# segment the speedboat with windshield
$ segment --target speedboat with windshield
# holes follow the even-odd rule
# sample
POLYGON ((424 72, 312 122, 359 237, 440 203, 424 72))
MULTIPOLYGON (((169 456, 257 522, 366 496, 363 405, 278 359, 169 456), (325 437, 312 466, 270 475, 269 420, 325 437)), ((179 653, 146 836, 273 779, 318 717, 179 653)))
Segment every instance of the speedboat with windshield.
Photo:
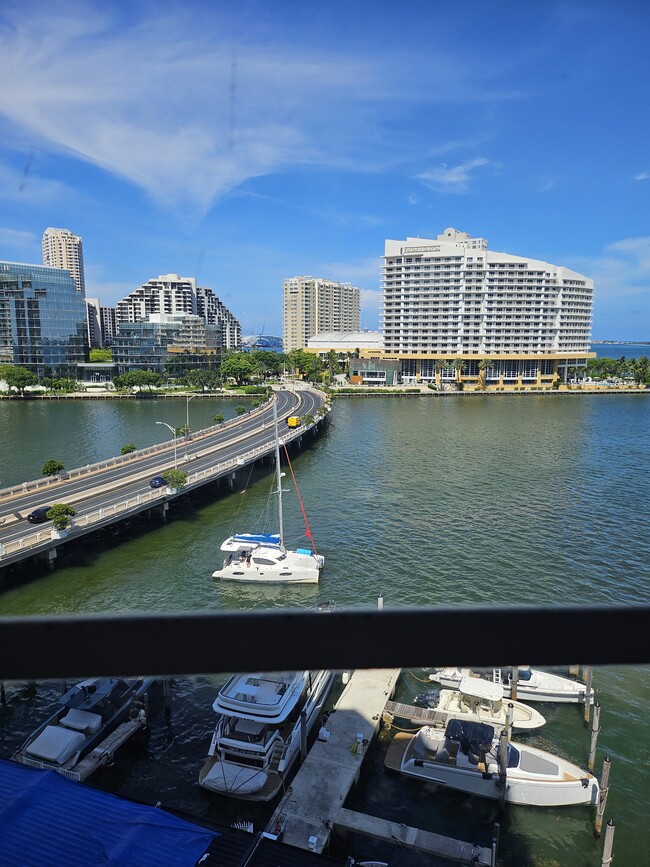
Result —
POLYGON ((301 744, 320 717, 334 678, 333 672, 325 670, 244 674, 232 676, 221 689, 213 705, 218 717, 207 759, 200 772, 199 783, 205 788, 223 795, 247 800, 268 801, 280 791, 290 770, 300 755, 301 744))
MULTIPOLYGON (((398 733, 387 751, 385 762, 387 768, 435 784, 485 798, 498 799, 502 782, 500 774, 501 744, 493 726, 482 723, 451 719, 444 729, 426 725, 414 735, 398 733)), ((507 803, 535 806, 564 806, 577 805, 594 806, 598 803, 599 789, 598 781, 592 774, 567 760, 553 754, 522 743, 508 743, 505 782, 505 799, 507 803)))

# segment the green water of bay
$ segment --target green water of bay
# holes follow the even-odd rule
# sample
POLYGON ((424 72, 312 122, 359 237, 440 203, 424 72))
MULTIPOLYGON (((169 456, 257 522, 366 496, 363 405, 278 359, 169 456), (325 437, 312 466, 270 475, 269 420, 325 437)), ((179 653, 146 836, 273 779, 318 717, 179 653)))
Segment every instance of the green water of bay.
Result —
MULTIPOLYGON (((209 576, 221 558, 218 545, 232 529, 249 529, 268 501, 270 477, 261 477, 247 486, 243 475, 233 495, 206 493, 176 501, 168 523, 136 526, 116 540, 81 544, 62 568, 0 595, 0 615, 165 610, 211 610, 305 606, 329 598, 342 607, 373 605, 382 591, 386 606, 567 603, 634 604, 647 602, 650 588, 649 482, 647 460, 650 401, 644 396, 554 396, 347 398, 336 401, 326 432, 293 461, 318 551, 326 556, 320 587, 265 588, 216 584, 209 576)), ((55 456, 71 467, 111 456, 127 441, 143 446, 163 439, 157 419, 177 426, 185 423, 186 401, 0 402, 0 485, 37 477, 44 461, 55 456)), ((131 797, 166 803, 194 814, 222 818, 242 808, 207 798, 195 782, 210 739, 216 679, 187 679, 175 683, 173 731, 154 721, 147 755, 129 758, 97 783, 131 797)), ((612 784, 607 814, 618 822, 615 849, 619 864, 642 864, 644 855, 635 849, 648 805, 650 676, 646 668, 598 669, 594 681, 604 710, 598 769, 605 751, 613 757, 612 784)), ((384 746, 376 745, 365 764, 362 784, 352 798, 370 813, 465 839, 489 842, 495 811, 491 804, 385 775, 382 764, 384 746)), ((512 808, 504 820, 501 849, 507 864, 600 864, 599 845, 590 838, 591 812, 583 809, 541 810, 512 808)), ((532 742, 550 746, 584 765, 589 745, 577 707, 543 708, 549 723, 532 742)), ((27 705, 44 715, 52 690, 17 698, 13 716, 2 721, 0 751, 7 756, 24 735, 27 705)), ((206 426, 216 412, 234 416, 234 403, 195 399, 189 404, 191 427, 206 426)), ((288 541, 293 545, 305 540, 295 494, 285 495, 288 541)), ((405 674, 400 689, 406 699, 426 688, 420 671, 405 674)), ((585 635, 584 663, 599 636, 585 635)))

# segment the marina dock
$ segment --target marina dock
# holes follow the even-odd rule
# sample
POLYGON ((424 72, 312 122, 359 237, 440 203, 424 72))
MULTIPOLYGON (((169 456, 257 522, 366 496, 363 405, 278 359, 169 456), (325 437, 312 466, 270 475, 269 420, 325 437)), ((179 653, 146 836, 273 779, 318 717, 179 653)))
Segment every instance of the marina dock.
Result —
POLYGON ((328 739, 316 741, 269 823, 267 831, 284 824, 283 843, 322 853, 328 843, 330 832, 344 801, 359 775, 365 749, 362 741, 368 744, 377 731, 386 701, 392 695, 401 669, 357 670, 350 679, 327 722, 328 739), (360 747, 357 735, 363 735, 360 747))
MULTIPOLYGON (((332 828, 365 834, 420 851, 467 863, 489 866, 493 863, 492 850, 342 808, 352 787, 358 780, 364 755, 373 736, 377 733, 383 713, 394 691, 401 669, 355 670, 326 724, 326 740, 317 739, 266 828, 274 838, 278 829, 283 828, 282 841, 296 847, 320 853, 325 852, 332 828)), ((403 705, 398 707, 429 714, 433 711, 403 705)), ((431 719, 427 716, 422 719, 423 723, 431 719)))

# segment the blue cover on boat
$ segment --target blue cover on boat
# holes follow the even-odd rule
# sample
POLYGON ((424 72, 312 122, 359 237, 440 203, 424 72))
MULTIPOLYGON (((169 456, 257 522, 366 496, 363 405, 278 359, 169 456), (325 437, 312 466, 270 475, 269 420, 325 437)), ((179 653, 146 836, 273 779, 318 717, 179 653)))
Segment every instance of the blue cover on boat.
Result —
POLYGON ((273 544, 278 545, 280 542, 280 538, 279 534, 234 534, 233 538, 237 541, 248 542, 253 542, 261 544, 273 544))
POLYGON ((0 864, 23 865, 30 867, 87 867, 91 865, 122 865, 126 867, 184 867, 193 867, 218 834, 173 816, 158 808, 136 804, 112 795, 66 779, 55 772, 31 769, 5 760, 0 760, 0 864))

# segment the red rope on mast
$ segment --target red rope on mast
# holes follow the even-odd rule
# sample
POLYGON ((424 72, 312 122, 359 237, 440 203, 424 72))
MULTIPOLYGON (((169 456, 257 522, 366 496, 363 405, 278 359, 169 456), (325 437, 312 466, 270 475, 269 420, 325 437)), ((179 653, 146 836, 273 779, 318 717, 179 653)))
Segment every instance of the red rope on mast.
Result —
POLYGON ((286 443, 283 442, 283 447, 292 478, 296 493, 305 524, 305 536, 310 539, 314 550, 314 553, 317 554, 315 543, 312 535, 307 517, 301 497, 287 448, 286 443))

